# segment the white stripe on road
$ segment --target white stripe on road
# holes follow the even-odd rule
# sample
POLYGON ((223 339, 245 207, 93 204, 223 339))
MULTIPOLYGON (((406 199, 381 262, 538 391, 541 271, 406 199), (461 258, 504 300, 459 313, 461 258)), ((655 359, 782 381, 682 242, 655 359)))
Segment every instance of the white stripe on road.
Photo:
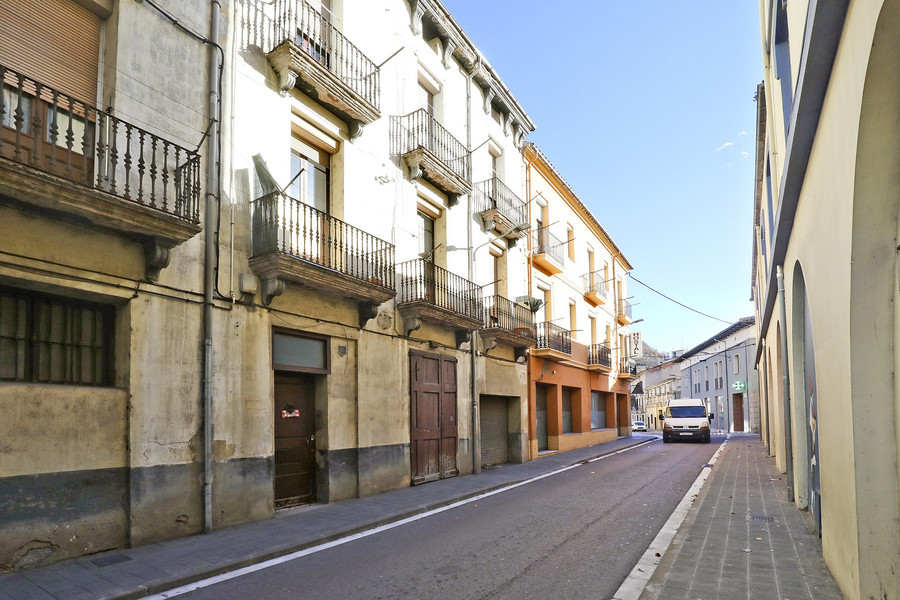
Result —
POLYGON ((658 440, 658 436, 654 438, 618 451, 565 467, 513 484, 500 488, 390 523, 332 541, 298 551, 179 587, 147 597, 150 600, 164 600, 175 597, 262 570, 306 556, 398 527, 507 491, 583 466, 587 462, 594 462, 641 447, 658 440))
POLYGON ((731 436, 729 434, 698 476, 693 484, 638 562, 614 595, 612 600, 637 600, 641 595, 660 562, 691 507, 711 472, 711 468, 722 453, 731 436))

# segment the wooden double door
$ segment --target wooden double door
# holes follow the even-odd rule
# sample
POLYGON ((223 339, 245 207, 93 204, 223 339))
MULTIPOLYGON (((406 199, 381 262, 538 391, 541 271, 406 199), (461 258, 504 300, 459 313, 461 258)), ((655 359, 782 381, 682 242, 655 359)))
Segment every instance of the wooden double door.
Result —
POLYGON ((414 485, 458 475, 457 457, 458 431, 457 406, 457 359, 434 354, 410 352, 411 483, 414 485))

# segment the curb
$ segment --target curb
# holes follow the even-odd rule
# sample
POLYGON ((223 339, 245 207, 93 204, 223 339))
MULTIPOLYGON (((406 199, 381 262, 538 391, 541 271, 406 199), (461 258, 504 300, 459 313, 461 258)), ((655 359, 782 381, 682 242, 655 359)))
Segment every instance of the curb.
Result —
POLYGON ((611 600, 637 600, 643 593, 671 545, 676 535, 692 508, 696 506, 695 501, 699 495, 712 471, 713 466, 724 451, 731 438, 730 433, 703 468, 688 491, 679 503, 640 559, 613 596, 611 600))
MULTIPOLYGON (((315 539, 285 545, 241 559, 212 567, 200 568, 191 573, 160 581, 152 582, 127 591, 102 597, 102 600, 135 600, 153 595, 160 595, 172 590, 209 578, 285 556, 412 517, 424 513, 445 507, 467 499, 518 484, 542 474, 534 474, 526 477, 511 479, 507 481, 433 502, 408 510, 325 535, 315 539)), ((599 451, 582 458, 561 464, 548 472, 584 464, 601 457, 610 456, 639 445, 651 443, 660 440, 660 436, 655 435, 651 438, 635 440, 615 449, 599 451)))

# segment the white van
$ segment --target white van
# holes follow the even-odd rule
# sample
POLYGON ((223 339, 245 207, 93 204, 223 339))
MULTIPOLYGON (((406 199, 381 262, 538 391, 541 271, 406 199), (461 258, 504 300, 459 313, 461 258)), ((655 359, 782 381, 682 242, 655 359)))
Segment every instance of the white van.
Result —
POLYGON ((665 444, 675 440, 688 439, 700 439, 706 443, 710 443, 710 422, 713 418, 712 414, 708 413, 705 403, 700 399, 671 399, 668 403, 664 416, 663 431, 663 440, 665 444))

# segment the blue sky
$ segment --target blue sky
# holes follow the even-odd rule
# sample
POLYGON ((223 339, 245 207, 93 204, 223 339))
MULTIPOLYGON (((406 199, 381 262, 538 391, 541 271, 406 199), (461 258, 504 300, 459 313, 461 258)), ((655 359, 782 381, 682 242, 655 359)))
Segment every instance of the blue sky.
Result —
MULTIPOLYGON (((503 79, 538 128, 527 138, 537 144, 599 219, 633 265, 635 277, 683 303, 729 322, 754 314, 750 294, 752 235, 755 105, 753 96, 762 76, 757 3, 750 0, 665 0, 618 2, 607 0, 443 0, 445 5, 503 79)), ((630 280, 629 291, 645 342, 663 351, 695 346, 728 325, 683 309, 630 280)))

